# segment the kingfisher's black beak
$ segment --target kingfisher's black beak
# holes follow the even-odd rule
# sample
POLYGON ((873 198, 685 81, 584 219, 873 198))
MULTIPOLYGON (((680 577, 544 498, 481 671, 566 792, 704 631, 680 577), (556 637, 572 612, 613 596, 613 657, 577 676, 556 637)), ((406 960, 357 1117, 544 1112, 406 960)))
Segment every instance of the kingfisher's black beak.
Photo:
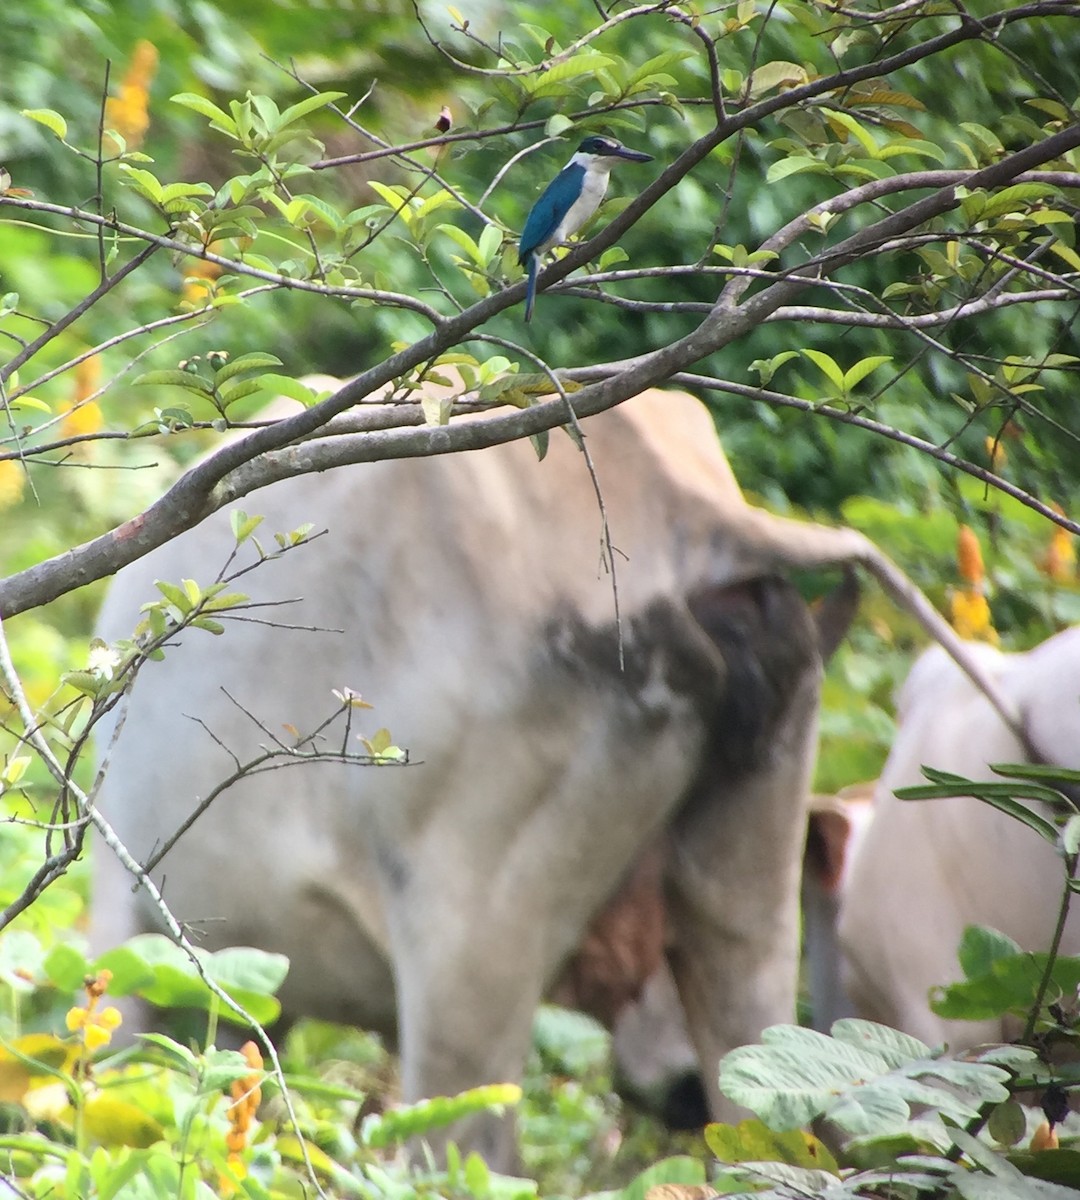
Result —
POLYGON ((619 146, 618 148, 611 151, 611 155, 631 161, 640 162, 652 161, 653 157, 652 155, 629 149, 623 146, 619 146))

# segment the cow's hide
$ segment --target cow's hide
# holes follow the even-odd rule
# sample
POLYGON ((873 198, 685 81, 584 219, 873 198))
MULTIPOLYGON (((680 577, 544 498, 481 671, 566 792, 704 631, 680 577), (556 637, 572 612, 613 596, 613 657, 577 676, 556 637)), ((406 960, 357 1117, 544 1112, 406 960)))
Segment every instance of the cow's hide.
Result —
MULTIPOLYGON (((541 464, 527 443, 438 458, 381 462, 278 483, 249 502, 271 532, 311 522, 331 533, 244 579, 259 602, 301 597, 301 605, 260 610, 259 618, 309 627, 307 631, 234 621, 221 639, 193 631, 139 677, 100 802, 135 855, 146 856, 234 766, 221 745, 245 760, 268 738, 265 729, 310 728, 333 704, 331 688, 352 687, 377 706, 365 732, 384 724, 416 762, 407 768, 305 765, 241 780, 211 806, 159 868, 172 911, 212 947, 247 943, 287 954, 293 964, 280 996, 288 1012, 353 1022, 397 1037, 406 1100, 520 1077, 537 1001, 553 984, 611 1021, 661 956, 670 962, 714 1114, 731 1115, 715 1084, 719 1056, 794 1013, 800 860, 820 675, 818 639, 804 605, 777 569, 858 535, 770 517, 745 505, 701 404, 682 393, 649 393, 584 423, 615 542, 625 668, 620 667, 611 578, 601 567, 601 522, 582 454, 561 431, 541 464), (631 923, 629 962, 604 961, 603 935, 585 931, 619 889, 607 918, 618 925, 620 905, 662 894, 664 911, 631 923)), ((98 631, 109 640, 130 634, 155 579, 211 581, 234 547, 225 513, 122 572, 107 598, 98 631)), ((93 938, 99 950, 158 922, 111 854, 97 854, 93 938)), ((511 1161, 506 1123, 479 1123, 462 1135, 500 1165, 511 1161)))
MULTIPOLYGON (((897 735, 876 791, 873 817, 859 847, 842 890, 839 928, 847 991, 858 1014, 887 1023, 934 1044, 948 1043, 953 1050, 1014 1035, 1018 1031, 997 1021, 969 1022, 945 1021, 928 1010, 929 989, 962 979, 956 953, 965 926, 977 923, 999 929, 1030 951, 1047 950, 1055 927, 1063 882, 1062 861, 1053 847, 1015 820, 971 798, 915 802, 897 800, 894 789, 925 782, 923 764, 974 779, 999 779, 987 765, 1027 761, 1029 754, 953 664, 935 647, 918 659, 900 694, 897 735)), ((1080 627, 1057 635, 1027 653, 1007 655, 987 646, 973 647, 1020 713, 1030 746, 1043 762, 1080 769, 1080 627)), ((1080 954, 1080 915, 1073 913, 1066 926, 1062 952, 1080 954)))

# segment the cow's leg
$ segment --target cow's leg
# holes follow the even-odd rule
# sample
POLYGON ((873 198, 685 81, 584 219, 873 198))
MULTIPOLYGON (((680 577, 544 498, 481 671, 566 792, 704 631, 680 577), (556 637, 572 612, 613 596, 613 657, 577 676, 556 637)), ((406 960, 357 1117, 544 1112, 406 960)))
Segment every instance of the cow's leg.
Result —
POLYGON ((750 610, 720 592, 694 605, 695 614, 722 650, 730 667, 734 703, 752 706, 754 713, 720 711, 705 775, 674 823, 668 884, 673 942, 670 959, 715 1116, 722 1119, 738 1115, 734 1106, 719 1095, 717 1062, 729 1049, 756 1039, 765 1026, 794 1019, 799 952, 799 885, 808 792, 815 751, 820 669, 815 637, 804 608, 787 586, 764 580, 750 610))
MULTIPOLYGON (((535 1011, 542 998, 543 982, 540 950, 528 933, 485 904, 463 903, 459 894, 453 915, 440 906, 431 910, 428 933, 418 925, 408 937, 396 941, 395 952, 403 1099, 408 1102, 439 1095, 453 1095, 469 1087, 493 1083, 519 1083, 529 1048, 535 1011)), ((472 1146, 497 1170, 512 1170, 517 1162, 514 1118, 483 1115, 455 1125, 424 1140, 440 1155, 447 1138, 472 1146)))

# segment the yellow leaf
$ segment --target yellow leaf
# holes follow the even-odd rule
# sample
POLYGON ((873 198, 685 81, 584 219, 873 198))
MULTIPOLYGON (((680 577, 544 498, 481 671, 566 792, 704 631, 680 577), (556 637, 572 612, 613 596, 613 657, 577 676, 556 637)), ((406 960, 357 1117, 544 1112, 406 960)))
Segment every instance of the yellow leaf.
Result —
POLYGON ((0 1101, 19 1104, 30 1087, 30 1070, 24 1063, 10 1059, 5 1055, 0 1057, 0 1101))
POLYGON ((137 1106, 107 1094, 102 1094, 90 1098, 86 1103, 84 1117, 86 1131, 95 1142, 108 1146, 127 1146, 144 1149, 164 1138, 164 1131, 159 1123, 142 1109, 137 1106))

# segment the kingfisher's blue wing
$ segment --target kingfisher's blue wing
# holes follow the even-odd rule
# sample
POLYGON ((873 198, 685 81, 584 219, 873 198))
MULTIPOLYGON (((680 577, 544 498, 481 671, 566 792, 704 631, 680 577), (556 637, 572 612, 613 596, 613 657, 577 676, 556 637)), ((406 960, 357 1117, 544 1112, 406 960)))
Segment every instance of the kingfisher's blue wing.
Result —
POLYGON ((563 169, 548 186, 533 206, 526 221, 519 244, 519 263, 523 265, 531 254, 553 238, 561 221, 580 194, 585 171, 581 164, 573 163, 563 169))

